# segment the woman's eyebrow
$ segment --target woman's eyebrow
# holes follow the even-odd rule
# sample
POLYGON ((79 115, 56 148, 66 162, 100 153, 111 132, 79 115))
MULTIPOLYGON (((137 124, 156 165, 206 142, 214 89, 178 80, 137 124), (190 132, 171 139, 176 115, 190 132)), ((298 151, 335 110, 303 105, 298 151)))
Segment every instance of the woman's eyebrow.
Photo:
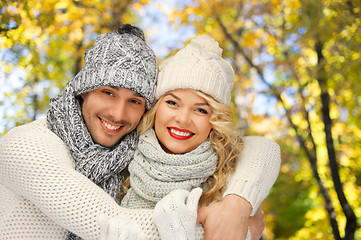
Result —
POLYGON ((178 100, 182 100, 174 94, 172 93, 166 93, 165 96, 171 95, 172 96, 176 99, 178 100))
MULTIPOLYGON (((200 106, 209 106, 209 103, 207 102, 203 102, 205 103, 196 103, 193 105, 200 106)), ((180 101, 182 100, 174 94, 172 93, 166 93, 165 96, 171 95, 171 96, 180 101)))
POLYGON ((209 103, 207 102, 203 103, 197 103, 194 105, 201 106, 209 106, 209 103))

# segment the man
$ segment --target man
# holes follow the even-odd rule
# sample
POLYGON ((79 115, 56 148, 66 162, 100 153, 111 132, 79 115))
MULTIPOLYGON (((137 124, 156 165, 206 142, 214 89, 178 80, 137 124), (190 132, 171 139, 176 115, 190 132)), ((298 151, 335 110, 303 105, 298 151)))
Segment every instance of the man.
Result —
MULTIPOLYGON (((84 57, 85 66, 67 85, 59 96, 51 100, 47 118, 38 120, 11 130, 4 138, 0 147, 0 239, 100 239, 101 230, 98 222, 100 216, 112 217, 125 215, 141 224, 148 225, 142 228, 148 230, 151 214, 146 211, 133 211, 120 208, 117 202, 119 198, 122 172, 131 160, 136 146, 137 136, 135 129, 145 111, 151 107, 155 91, 158 66, 155 55, 145 42, 143 32, 139 29, 125 24, 115 33, 104 33, 97 38, 93 47, 87 51, 84 57)), ((210 220, 204 224, 207 233, 207 226, 212 226, 218 221, 210 220)), ((233 196, 247 205, 247 210, 251 209, 250 204, 237 196, 233 196)), ((245 213, 243 219, 248 220, 249 212, 245 213)), ((144 232, 149 236, 155 229, 144 232)), ((122 229, 124 222, 116 227, 122 229)), ((240 209, 244 209, 241 204, 237 204, 240 209)), ((215 216, 210 213, 205 216, 215 216)))

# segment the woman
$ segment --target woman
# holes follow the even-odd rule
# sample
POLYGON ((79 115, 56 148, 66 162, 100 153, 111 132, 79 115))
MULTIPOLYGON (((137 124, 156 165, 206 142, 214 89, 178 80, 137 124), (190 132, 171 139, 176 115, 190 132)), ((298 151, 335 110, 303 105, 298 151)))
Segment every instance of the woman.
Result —
MULTIPOLYGON (((128 208, 142 208, 151 209, 155 207, 158 201, 167 196, 156 209, 154 219, 162 239, 194 239, 195 235, 196 215, 189 212, 193 217, 191 222, 186 216, 184 209, 180 211, 162 211, 166 209, 173 208, 175 204, 180 206, 187 195, 184 191, 171 192, 177 189, 183 189, 189 191, 198 187, 202 187, 204 192, 200 200, 200 206, 206 206, 221 200, 226 189, 226 185, 236 168, 236 161, 241 153, 243 143, 234 128, 231 118, 230 100, 234 77, 233 69, 221 56, 222 51, 217 42, 208 36, 202 35, 192 40, 191 43, 166 62, 160 71, 156 95, 157 101, 155 105, 144 117, 138 129, 141 134, 134 160, 129 164, 130 180, 130 188, 123 200, 121 205, 128 208), (178 224, 171 219, 179 219, 178 224), (183 226, 180 230, 173 226, 183 226), (180 217, 170 218, 172 214, 180 217)), ((259 165, 255 164, 254 171, 264 172, 264 180, 269 191, 278 174, 278 167, 264 169, 259 169, 259 165)), ((258 203, 254 205, 253 213, 257 210, 259 204, 267 195, 268 191, 256 193, 249 189, 254 195, 250 197, 258 203)), ((197 190, 192 194, 193 209, 198 200, 201 191, 197 190)), ((203 239, 202 229, 198 227, 197 234, 197 239, 203 239)), ((254 178, 250 173, 246 182, 252 182, 254 178)), ((236 187, 247 187, 246 183, 241 183, 236 187)), ((236 176, 240 180, 246 176, 236 176)))

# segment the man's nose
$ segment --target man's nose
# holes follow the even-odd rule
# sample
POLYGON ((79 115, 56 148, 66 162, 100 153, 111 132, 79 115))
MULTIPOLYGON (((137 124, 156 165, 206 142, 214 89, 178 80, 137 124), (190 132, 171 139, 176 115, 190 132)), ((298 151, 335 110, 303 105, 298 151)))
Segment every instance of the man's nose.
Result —
POLYGON ((114 106, 111 106, 111 110, 110 114, 113 118, 115 123, 120 123, 118 122, 126 121, 126 119, 127 113, 126 115, 127 109, 127 102, 125 101, 117 101, 117 102, 112 105, 114 106))

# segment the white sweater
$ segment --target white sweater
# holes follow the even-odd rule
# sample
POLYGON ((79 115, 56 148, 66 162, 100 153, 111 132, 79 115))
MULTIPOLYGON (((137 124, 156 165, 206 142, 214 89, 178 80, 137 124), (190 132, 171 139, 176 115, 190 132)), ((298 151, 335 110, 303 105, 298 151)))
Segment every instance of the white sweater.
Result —
MULTIPOLYGON (((74 169, 74 161, 64 142, 46 127, 46 118, 13 129, 5 136, 0 146, 0 239, 38 239, 64 239, 69 231, 73 232, 84 239, 99 239, 100 229, 96 220, 100 213, 110 216, 125 215, 140 224, 146 235, 151 239, 160 239, 152 218, 152 210, 142 209, 131 210, 122 208, 106 193, 87 178, 74 169)), ((236 172, 230 181, 226 194, 234 193, 247 199, 253 207, 253 212, 255 212, 273 185, 278 175, 280 164, 280 150, 278 145, 270 139, 259 137, 244 137, 245 145, 236 172)), ((197 230, 197 239, 201 239, 203 229, 198 225, 197 230)))

